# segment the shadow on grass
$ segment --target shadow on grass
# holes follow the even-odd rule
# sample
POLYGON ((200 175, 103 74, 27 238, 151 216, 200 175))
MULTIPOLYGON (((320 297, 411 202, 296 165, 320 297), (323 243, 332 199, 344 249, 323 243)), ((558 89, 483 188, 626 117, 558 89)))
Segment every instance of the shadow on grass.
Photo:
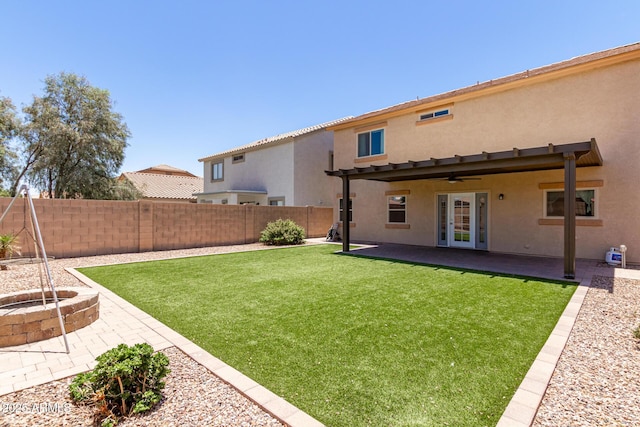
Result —
POLYGON ((443 265, 424 262, 403 260, 388 257, 376 256, 347 252, 336 252, 337 255, 346 256, 350 256, 363 259, 368 259, 385 261, 396 264, 431 267, 437 270, 442 270, 456 272, 463 274, 469 273, 487 276, 491 278, 511 278, 521 280, 526 283, 532 281, 541 283, 561 285, 564 289, 568 286, 577 286, 579 282, 564 280, 543 278, 532 276, 494 272, 489 271, 443 265))

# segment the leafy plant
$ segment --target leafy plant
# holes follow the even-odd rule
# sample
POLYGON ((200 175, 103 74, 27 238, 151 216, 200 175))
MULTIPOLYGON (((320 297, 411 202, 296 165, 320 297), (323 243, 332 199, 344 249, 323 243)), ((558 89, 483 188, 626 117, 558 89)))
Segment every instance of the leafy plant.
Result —
POLYGON ((279 219, 277 221, 268 223, 265 229, 261 233, 260 242, 264 243, 267 245, 292 245, 303 244, 305 237, 305 232, 304 228, 298 225, 293 221, 289 219, 285 220, 279 219))
POLYGON ((9 258, 15 253, 20 255, 20 247, 17 245, 18 241, 18 236, 11 234, 0 235, 0 259, 9 258))
POLYGON ((640 326, 638 326, 633 332, 633 334, 636 339, 640 339, 640 326))
POLYGON ((121 344, 97 357, 97 364, 94 370, 77 375, 70 384, 69 389, 72 399, 78 403, 96 406, 95 421, 105 427, 116 425, 119 418, 147 411, 160 401, 162 397, 161 392, 165 385, 162 380, 170 371, 167 367, 169 363, 167 356, 161 352, 155 353, 152 347, 145 343, 141 343, 130 347, 125 344, 121 344))

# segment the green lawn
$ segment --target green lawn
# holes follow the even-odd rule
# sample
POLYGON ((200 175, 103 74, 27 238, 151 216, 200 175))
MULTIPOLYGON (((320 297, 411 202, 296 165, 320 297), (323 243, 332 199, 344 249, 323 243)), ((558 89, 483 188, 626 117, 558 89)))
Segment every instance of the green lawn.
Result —
POLYGON ((333 244, 80 269, 85 274, 118 294, 328 426, 470 426, 495 425, 575 290, 574 284, 522 278, 334 254, 333 244))

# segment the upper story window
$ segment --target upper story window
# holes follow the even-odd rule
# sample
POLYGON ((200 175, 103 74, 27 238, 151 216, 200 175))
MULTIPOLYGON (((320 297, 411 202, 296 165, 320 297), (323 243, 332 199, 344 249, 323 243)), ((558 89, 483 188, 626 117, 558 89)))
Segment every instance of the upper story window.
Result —
POLYGON ((430 112, 423 114, 420 115, 420 120, 427 120, 435 118, 444 116, 448 116, 450 113, 450 109, 448 108, 444 108, 446 109, 441 109, 430 112))
MULTIPOLYGON (((590 217, 592 218, 596 216, 596 193, 595 189, 580 189, 576 191, 575 209, 576 211, 576 217, 590 217)), ((545 217, 564 217, 564 191, 546 190, 544 202, 545 204, 545 217)))
POLYGON ((378 155, 384 153, 384 129, 379 129, 375 130, 358 134, 358 157, 362 157, 378 155))
POLYGON ((219 162, 212 163, 211 168, 211 180, 214 181, 221 181, 224 179, 223 170, 223 161, 219 161, 219 162))
POLYGON ((232 156, 232 163, 237 163, 244 162, 245 158, 245 154, 244 153, 240 153, 232 156))

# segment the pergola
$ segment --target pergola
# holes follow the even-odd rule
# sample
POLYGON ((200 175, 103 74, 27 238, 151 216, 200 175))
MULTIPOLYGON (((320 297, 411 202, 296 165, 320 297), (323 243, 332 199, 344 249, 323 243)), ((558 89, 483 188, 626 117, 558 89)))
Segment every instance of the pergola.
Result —
MULTIPOLYGON (((602 166, 603 160, 598 148, 596 141, 593 137, 590 141, 557 145, 550 144, 541 147, 495 152, 483 152, 478 154, 437 159, 422 160, 337 170, 333 171, 326 171, 327 175, 342 178, 343 196, 345 200, 345 213, 347 211, 351 180, 359 179, 389 182, 472 176, 564 169, 564 278, 575 278, 575 243, 576 221, 575 217, 576 173, 576 167, 602 166)), ((350 237, 349 215, 345 214, 343 220, 343 252, 349 252, 350 237)))

